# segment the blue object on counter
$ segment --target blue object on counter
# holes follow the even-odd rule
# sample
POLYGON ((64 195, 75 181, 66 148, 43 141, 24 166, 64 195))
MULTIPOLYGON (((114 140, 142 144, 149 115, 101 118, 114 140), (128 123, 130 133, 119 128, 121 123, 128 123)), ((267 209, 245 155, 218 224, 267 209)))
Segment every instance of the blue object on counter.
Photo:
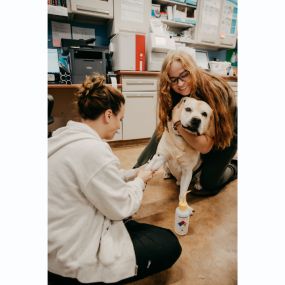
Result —
POLYGON ((197 0, 186 0, 186 2, 185 0, 186 4, 188 4, 196 6, 197 4, 197 0))
POLYGON ((188 24, 196 25, 196 19, 192 18, 174 18, 175 23, 176 22, 188 24))

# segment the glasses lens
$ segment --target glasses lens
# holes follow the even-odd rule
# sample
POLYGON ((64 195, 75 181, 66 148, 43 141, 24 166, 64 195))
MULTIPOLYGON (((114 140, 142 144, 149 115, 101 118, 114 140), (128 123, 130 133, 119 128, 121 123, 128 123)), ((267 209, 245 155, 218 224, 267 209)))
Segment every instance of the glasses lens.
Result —
POLYGON ((189 76, 190 72, 187 70, 186 70, 182 72, 179 77, 173 77, 169 78, 172 84, 177 84, 179 79, 183 81, 185 81, 185 79, 189 76))
POLYGON ((189 71, 185 70, 180 76, 181 79, 186 79, 187 76, 188 78, 189 73, 190 75, 189 71))
POLYGON ((170 80, 172 84, 176 84, 178 82, 178 78, 170 78, 170 80))

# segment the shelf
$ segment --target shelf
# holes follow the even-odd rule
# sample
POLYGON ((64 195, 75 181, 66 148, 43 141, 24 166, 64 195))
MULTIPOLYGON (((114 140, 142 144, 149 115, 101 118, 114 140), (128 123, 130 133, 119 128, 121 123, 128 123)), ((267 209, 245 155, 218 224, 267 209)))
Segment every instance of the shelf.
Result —
POLYGON ((192 39, 190 40, 186 40, 175 38, 174 37, 175 42, 180 43, 192 44, 196 44, 197 42, 196 41, 192 39))
POLYGON ((192 8, 196 9, 197 7, 197 6, 189 4, 178 2, 173 1, 169 0, 155 0, 152 2, 159 4, 167 5, 172 6, 176 5, 192 8))
POLYGON ((48 14, 50 15, 57 16, 68 17, 68 12, 66 7, 50 5, 48 5, 48 14))
POLYGON ((178 22, 167 20, 161 20, 161 22, 169 26, 169 27, 178 28, 186 28, 184 29, 188 28, 193 27, 196 25, 184 23, 178 22))
MULTIPOLYGON (((54 95, 61 94, 74 94, 74 92, 78 90, 81 85, 82 84, 48 84, 48 94, 54 95)), ((120 88, 121 88, 121 84, 117 84, 117 87, 120 88)), ((111 84, 106 84, 109 85, 111 84)))

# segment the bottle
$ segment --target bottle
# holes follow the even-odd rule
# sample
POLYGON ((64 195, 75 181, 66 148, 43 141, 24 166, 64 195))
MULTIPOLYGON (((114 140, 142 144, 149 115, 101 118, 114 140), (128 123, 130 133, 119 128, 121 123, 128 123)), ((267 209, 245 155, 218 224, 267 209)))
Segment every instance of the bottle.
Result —
POLYGON ((184 196, 179 200, 179 204, 175 212, 175 232, 179 235, 185 235, 188 233, 189 225, 189 218, 192 213, 192 210, 189 206, 186 200, 186 195, 191 191, 187 191, 184 196))

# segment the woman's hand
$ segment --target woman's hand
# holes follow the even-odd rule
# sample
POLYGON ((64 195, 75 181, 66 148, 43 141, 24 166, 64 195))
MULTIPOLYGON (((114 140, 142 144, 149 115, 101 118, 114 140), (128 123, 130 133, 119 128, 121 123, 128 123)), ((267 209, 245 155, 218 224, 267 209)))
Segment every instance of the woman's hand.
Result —
POLYGON ((139 169, 137 176, 138 177, 140 177, 144 182, 145 183, 153 177, 154 171, 149 170, 145 170, 145 168, 140 168, 142 169, 139 169))
POLYGON ((181 113, 183 108, 184 104, 180 103, 177 103, 179 104, 175 106, 172 112, 172 122, 174 123, 180 120, 181 113))

